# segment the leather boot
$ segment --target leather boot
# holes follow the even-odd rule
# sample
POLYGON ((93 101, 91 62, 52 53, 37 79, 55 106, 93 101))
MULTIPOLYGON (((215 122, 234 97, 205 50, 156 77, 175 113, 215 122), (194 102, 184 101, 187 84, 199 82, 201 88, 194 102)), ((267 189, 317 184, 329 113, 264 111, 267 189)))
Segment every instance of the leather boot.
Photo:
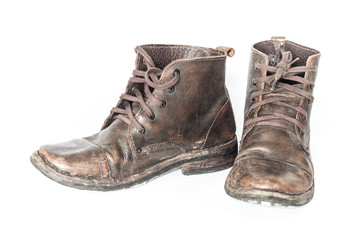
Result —
POLYGON ((312 199, 314 191, 314 173, 309 150, 309 141, 310 135, 309 120, 312 103, 314 98, 312 94, 320 55, 319 51, 278 38, 257 43, 252 47, 245 108, 243 133, 240 145, 240 151, 228 176, 225 185, 226 192, 233 197, 245 201, 266 204, 288 206, 296 206, 305 204, 312 199))
POLYGON ((126 188, 146 182, 155 177, 174 169, 180 168, 184 174, 196 174, 216 171, 231 167, 237 154, 237 143, 233 111, 225 85, 225 67, 226 57, 234 55, 234 50, 230 48, 220 47, 216 49, 177 45, 145 45, 134 48, 137 54, 136 65, 125 92, 104 123, 100 132, 92 136, 52 145, 43 146, 31 156, 31 163, 48 177, 59 183, 76 188, 94 190, 110 190, 126 188))

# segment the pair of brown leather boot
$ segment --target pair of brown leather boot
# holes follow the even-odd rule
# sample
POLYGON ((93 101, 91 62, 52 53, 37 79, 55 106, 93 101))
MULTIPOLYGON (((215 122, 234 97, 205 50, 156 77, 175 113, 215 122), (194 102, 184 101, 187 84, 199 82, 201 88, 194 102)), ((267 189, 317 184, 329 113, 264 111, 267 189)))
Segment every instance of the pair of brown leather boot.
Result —
POLYGON ((276 205, 291 206, 303 205, 311 200, 314 192, 313 170, 309 150, 309 117, 313 99, 312 94, 320 55, 318 51, 281 39, 274 39, 253 44, 250 65, 245 108, 243 132, 238 153, 234 114, 225 84, 225 67, 226 57, 234 54, 234 49, 223 47, 213 49, 179 45, 145 45, 136 47, 136 65, 125 92, 104 123, 100 132, 92 136, 63 143, 43 146, 31 156, 31 163, 48 177, 62 184, 82 189, 97 190, 110 190, 128 188, 148 181, 155 177, 174 169, 180 168, 185 175, 213 172, 233 166, 226 180, 225 189, 230 196, 246 201, 276 205))

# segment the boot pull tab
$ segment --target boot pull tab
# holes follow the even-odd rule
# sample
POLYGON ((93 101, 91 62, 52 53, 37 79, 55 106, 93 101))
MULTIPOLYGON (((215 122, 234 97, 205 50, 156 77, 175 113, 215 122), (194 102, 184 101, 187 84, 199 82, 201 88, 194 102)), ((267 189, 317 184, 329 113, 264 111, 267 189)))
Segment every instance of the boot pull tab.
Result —
POLYGON ((286 37, 284 36, 274 36, 270 38, 272 39, 271 40, 285 41, 286 39, 286 37))
POLYGON ((224 52, 228 57, 232 57, 235 53, 235 50, 234 49, 229 47, 219 46, 220 47, 216 47, 216 51, 217 50, 224 52))
POLYGON ((285 50, 285 45, 286 37, 284 36, 275 36, 271 37, 271 40, 274 40, 279 42, 280 50, 282 52, 286 51, 285 50))

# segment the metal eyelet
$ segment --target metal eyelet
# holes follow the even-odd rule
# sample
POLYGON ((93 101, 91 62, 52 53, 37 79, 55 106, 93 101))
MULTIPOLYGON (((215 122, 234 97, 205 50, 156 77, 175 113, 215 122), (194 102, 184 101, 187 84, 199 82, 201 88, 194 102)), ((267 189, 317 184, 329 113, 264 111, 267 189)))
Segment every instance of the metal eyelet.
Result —
POLYGON ((175 90, 175 86, 174 86, 170 87, 171 88, 167 91, 170 93, 173 93, 175 90))
POLYGON ((163 108, 164 108, 168 105, 167 104, 166 100, 162 100, 162 103, 160 107, 163 108))
POLYGON ((258 67, 257 69, 256 64, 259 64, 260 62, 258 59, 256 62, 255 60, 254 66, 254 70, 258 70, 258 67))
POLYGON ((153 116, 148 117, 149 120, 154 121, 155 119, 155 114, 151 115, 153 116))
POLYGON ((134 93, 134 90, 137 89, 136 86, 133 86, 131 90, 131 93, 134 93))
POLYGON ((256 86, 257 85, 254 81, 255 78, 252 78, 251 81, 253 86, 256 86))
POLYGON ((180 75, 180 71, 177 67, 175 70, 173 70, 172 74, 174 78, 175 76, 175 72, 179 75, 180 75))
POLYGON ((138 133, 142 135, 145 134, 146 131, 144 127, 143 127, 141 131, 139 131, 137 130, 138 133))

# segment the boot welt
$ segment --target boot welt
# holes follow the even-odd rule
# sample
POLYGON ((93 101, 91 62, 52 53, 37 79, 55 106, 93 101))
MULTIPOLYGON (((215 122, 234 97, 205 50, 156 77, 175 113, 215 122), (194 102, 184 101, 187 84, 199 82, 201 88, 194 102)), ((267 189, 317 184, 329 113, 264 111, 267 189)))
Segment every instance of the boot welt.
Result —
POLYGON ((181 168, 183 175, 188 175, 208 173, 218 171, 232 167, 234 161, 237 155, 238 148, 237 143, 237 137, 227 143, 214 147, 206 149, 195 150, 184 153, 164 161, 147 169, 140 173, 132 175, 126 178, 117 180, 108 178, 104 179, 96 178, 91 179, 86 177, 78 176, 72 176, 60 171, 39 155, 38 151, 35 151, 32 155, 30 159, 33 165, 42 173, 49 178, 61 184, 79 189, 90 190, 107 191, 128 188, 145 183, 153 179, 170 171, 181 168))
POLYGON ((311 188, 305 192, 300 194, 289 194, 278 192, 249 188, 234 188, 226 181, 225 185, 225 189, 226 193, 232 197, 242 201, 264 205, 270 206, 274 206, 293 207, 305 205, 306 203, 310 202, 313 197, 314 193, 314 182, 311 188))

